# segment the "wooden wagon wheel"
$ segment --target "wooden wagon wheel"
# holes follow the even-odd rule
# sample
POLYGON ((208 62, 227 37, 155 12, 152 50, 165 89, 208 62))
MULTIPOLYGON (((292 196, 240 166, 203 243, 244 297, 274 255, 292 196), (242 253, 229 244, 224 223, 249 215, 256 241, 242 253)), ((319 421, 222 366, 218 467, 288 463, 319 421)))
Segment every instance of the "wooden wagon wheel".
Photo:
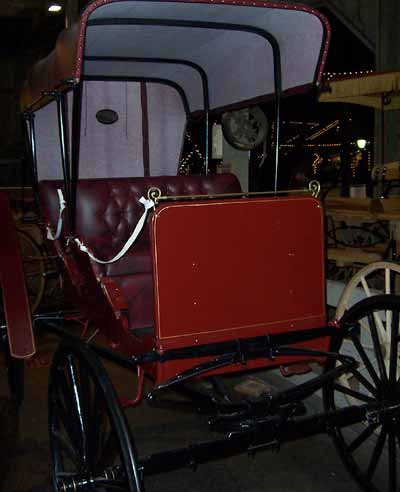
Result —
MULTIPOLYGON (((367 414, 364 422, 341 428, 334 425, 330 430, 337 449, 346 466, 361 486, 369 492, 385 491, 392 492, 399 490, 400 482, 400 385, 398 371, 398 354, 400 297, 391 295, 378 295, 363 300, 356 304, 345 313, 341 322, 353 324, 359 328, 350 331, 350 336, 344 340, 340 337, 332 338, 331 351, 353 356, 359 363, 357 370, 345 385, 341 377, 323 388, 324 404, 326 412, 351 405, 360 406, 367 404, 376 405, 378 411, 367 414), (389 338, 388 353, 385 358, 379 333, 377 318, 381 321, 389 338)), ((327 365, 327 371, 334 367, 335 361, 331 358, 327 365)))
POLYGON ((93 351, 83 344, 75 343, 65 343, 60 346, 54 357, 50 372, 49 395, 49 427, 53 469, 53 491, 74 490, 119 490, 139 492, 143 489, 138 475, 136 453, 126 420, 111 382, 102 364, 93 351))
MULTIPOLYGON (((336 311, 336 319, 341 319, 348 309, 357 301, 369 298, 375 295, 382 293, 389 295, 395 293, 400 277, 400 265, 392 262, 375 262, 364 267, 356 273, 347 285, 341 295, 336 311)), ((381 315, 374 313, 374 317, 377 328, 378 336, 385 366, 388 368, 390 363, 390 334, 386 327, 390 325, 390 318, 391 314, 389 310, 387 314, 389 318, 386 322, 386 314, 381 315)), ((375 360, 372 340, 367 337, 368 330, 364 330, 363 335, 364 348, 368 353, 371 360, 375 360)), ((350 387, 354 386, 355 382, 353 376, 344 374, 341 378, 341 383, 350 387)), ((366 370, 364 364, 361 364, 359 369, 362 373, 366 370)), ((348 395, 349 402, 354 403, 352 398, 348 395)), ((365 323, 365 320, 360 320, 361 324, 365 323)), ((349 343, 346 339, 343 343, 349 343)))
POLYGON ((25 277, 31 312, 34 313, 38 307, 42 299, 45 288, 45 268, 44 259, 39 246, 27 232, 20 230, 17 231, 21 254, 24 273, 25 277))
POLYGON ((358 301, 372 296, 378 294, 396 294, 396 286, 400 277, 400 265, 393 262, 381 261, 371 263, 362 268, 354 275, 346 286, 341 295, 336 311, 336 319, 340 319, 348 308, 349 309, 356 299, 358 301))

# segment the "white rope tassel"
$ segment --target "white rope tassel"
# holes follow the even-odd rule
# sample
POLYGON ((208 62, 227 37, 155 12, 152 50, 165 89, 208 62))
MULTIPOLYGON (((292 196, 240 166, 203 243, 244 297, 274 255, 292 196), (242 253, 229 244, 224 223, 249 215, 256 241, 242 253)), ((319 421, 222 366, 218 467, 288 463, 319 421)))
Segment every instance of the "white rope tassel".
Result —
POLYGON ((57 189, 58 196, 59 202, 59 214, 56 232, 53 236, 53 234, 49 225, 47 227, 47 239, 51 240, 53 241, 58 240, 61 234, 63 225, 63 212, 66 207, 66 202, 64 198, 63 193, 61 189, 57 189))
POLYGON ((115 262, 122 258, 130 248, 136 240, 143 228, 147 217, 148 211, 153 208, 155 204, 152 200, 141 197, 139 201, 144 207, 145 209, 134 230, 132 234, 129 238, 124 246, 121 250, 116 256, 109 260, 103 260, 96 258, 78 238, 74 239, 80 250, 88 254, 91 260, 101 264, 107 264, 115 262))

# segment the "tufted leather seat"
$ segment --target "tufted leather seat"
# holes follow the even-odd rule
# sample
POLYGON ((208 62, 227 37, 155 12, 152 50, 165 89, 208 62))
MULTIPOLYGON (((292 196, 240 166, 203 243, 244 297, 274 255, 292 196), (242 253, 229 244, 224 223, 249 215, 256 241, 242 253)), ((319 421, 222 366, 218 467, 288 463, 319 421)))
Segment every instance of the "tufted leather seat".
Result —
MULTIPOLYGON (((79 181, 77 192, 77 234, 88 248, 99 258, 106 260, 111 258, 119 252, 131 234, 144 210, 138 199, 147 195, 148 188, 159 187, 163 195, 202 195, 241 192, 240 184, 235 176, 227 174, 225 175, 193 176, 170 176, 100 179, 85 179, 79 181)), ((152 263, 149 228, 147 223, 136 242, 128 252, 117 262, 106 265, 92 263, 93 269, 100 281, 102 277, 111 277, 120 288, 128 304, 131 329, 135 329, 153 325, 152 263)), ((43 218, 55 230, 57 225, 59 206, 57 191, 63 184, 59 181, 42 181, 39 185, 39 195, 43 218)))

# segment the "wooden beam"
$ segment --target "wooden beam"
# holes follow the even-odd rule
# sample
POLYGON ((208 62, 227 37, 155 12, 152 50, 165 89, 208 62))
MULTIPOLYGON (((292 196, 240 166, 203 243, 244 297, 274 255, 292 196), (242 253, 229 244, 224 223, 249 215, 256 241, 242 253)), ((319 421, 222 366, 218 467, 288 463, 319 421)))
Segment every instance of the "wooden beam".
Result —
POLYGON ((79 4, 78 0, 66 0, 65 11, 65 27, 67 28, 70 26, 79 19, 79 4))

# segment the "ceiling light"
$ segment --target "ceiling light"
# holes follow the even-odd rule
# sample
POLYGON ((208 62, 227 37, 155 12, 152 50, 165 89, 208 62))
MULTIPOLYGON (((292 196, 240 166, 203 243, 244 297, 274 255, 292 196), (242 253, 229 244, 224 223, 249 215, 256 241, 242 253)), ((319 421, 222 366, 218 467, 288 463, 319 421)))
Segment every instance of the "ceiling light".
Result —
POLYGON ((56 13, 60 12, 62 10, 62 6, 58 3, 54 3, 56 2, 49 4, 48 10, 49 12, 56 13))

